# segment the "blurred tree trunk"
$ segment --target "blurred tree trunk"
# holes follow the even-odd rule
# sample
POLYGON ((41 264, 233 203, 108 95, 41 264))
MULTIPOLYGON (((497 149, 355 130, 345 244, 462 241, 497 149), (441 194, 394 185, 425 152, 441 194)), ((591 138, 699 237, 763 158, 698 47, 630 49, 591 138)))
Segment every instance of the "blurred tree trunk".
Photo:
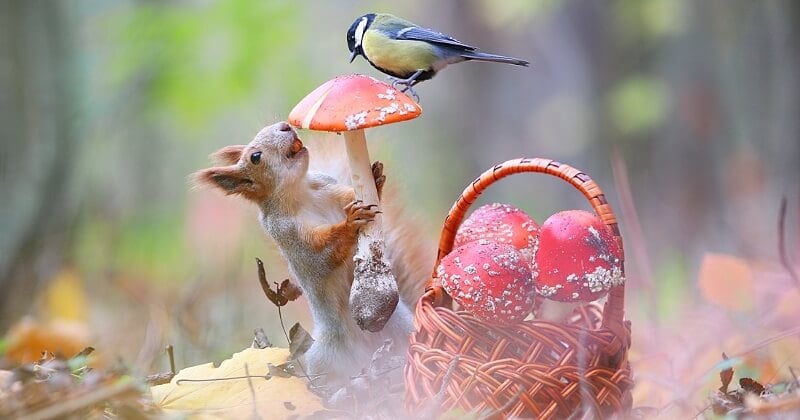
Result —
POLYGON ((73 158, 79 137, 76 133, 76 112, 78 108, 72 77, 69 19, 65 12, 66 3, 41 0, 0 1, 0 85, 3 93, 0 97, 0 203, 0 295, 0 334, 19 317, 31 311, 37 290, 63 265, 64 254, 75 213, 75 199, 68 194, 75 167, 73 158))

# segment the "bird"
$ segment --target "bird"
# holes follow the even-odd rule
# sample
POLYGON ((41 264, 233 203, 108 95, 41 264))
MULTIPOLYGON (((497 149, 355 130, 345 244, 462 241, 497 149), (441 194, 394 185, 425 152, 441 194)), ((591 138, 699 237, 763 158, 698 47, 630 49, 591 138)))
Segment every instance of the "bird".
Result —
POLYGON ((351 64, 359 54, 366 59, 374 68, 390 76, 392 87, 403 86, 402 92, 409 90, 417 99, 413 87, 420 82, 430 79, 447 65, 469 60, 504 63, 527 67, 531 63, 521 59, 482 52, 475 47, 463 43, 448 35, 434 30, 421 27, 411 22, 387 13, 368 13, 357 18, 346 32, 351 64))

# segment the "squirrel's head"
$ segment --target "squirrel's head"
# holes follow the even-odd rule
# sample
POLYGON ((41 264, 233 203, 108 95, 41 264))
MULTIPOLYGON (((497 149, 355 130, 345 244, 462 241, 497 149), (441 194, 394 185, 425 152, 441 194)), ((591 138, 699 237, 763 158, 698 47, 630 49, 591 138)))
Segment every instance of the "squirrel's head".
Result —
POLYGON ((275 191, 303 178, 308 171, 309 155, 296 133, 286 122, 280 122, 263 128, 248 145, 227 146, 211 155, 212 159, 225 166, 217 166, 196 172, 193 176, 197 184, 210 186, 221 189, 227 194, 238 194, 249 200, 260 203, 270 197, 275 191))

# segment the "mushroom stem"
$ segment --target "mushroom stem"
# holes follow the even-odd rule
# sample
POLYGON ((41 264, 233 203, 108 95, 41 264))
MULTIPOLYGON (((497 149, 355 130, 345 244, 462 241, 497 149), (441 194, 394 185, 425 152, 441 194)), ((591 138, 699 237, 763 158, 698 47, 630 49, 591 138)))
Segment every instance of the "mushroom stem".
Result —
MULTIPOLYGON (((361 200, 366 204, 373 204, 378 205, 379 201, 375 185, 371 167, 371 163, 367 147, 365 134, 363 129, 344 132, 346 150, 348 157, 351 174, 352 185, 355 191, 356 200, 361 200)), ((373 222, 366 225, 361 231, 362 235, 369 235, 375 233, 380 236, 382 229, 382 215, 378 214, 373 222)))
POLYGON ((544 299, 536 315, 536 319, 558 323, 566 323, 569 319, 576 307, 580 306, 581 303, 571 302, 562 302, 548 299, 544 299))
MULTIPOLYGON (((381 331, 394 312, 399 300, 397 283, 385 254, 385 244, 383 240, 382 221, 381 214, 377 214, 374 220, 362 228, 359 234, 357 250, 354 256, 354 280, 351 288, 349 302, 352 315, 360 328, 373 332, 381 331)), ((367 204, 379 204, 370 161, 363 129, 343 132, 351 171, 351 178, 356 198, 367 204)))

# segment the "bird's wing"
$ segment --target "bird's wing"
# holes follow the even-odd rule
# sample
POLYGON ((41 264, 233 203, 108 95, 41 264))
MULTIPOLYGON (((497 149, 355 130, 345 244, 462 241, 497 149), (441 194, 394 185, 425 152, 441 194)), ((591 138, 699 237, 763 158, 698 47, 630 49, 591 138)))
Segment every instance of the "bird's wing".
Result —
POLYGON ((396 39, 414 40, 423 41, 438 44, 442 44, 451 47, 455 47, 458 49, 472 51, 477 48, 466 44, 465 44, 445 34, 428 29, 414 26, 399 29, 396 34, 396 39))

